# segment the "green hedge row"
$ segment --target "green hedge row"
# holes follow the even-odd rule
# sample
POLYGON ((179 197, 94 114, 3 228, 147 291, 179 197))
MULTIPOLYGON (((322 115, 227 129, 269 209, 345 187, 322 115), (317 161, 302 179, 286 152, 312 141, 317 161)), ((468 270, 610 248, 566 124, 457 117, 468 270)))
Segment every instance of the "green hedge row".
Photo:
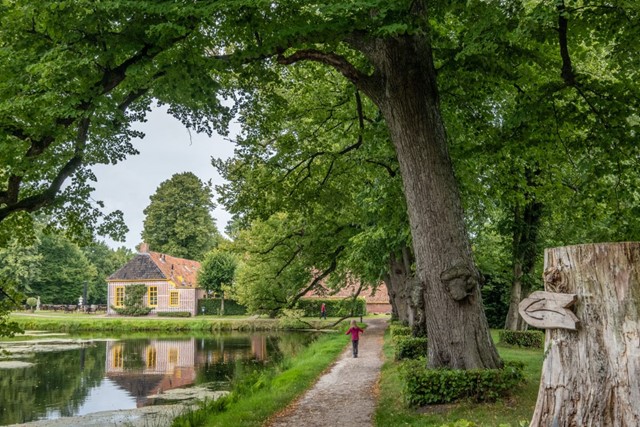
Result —
POLYGON ((526 331, 521 331, 501 330, 499 333, 499 341, 502 343, 522 347, 539 348, 543 348, 545 337, 543 332, 538 330, 526 331))
POLYGON ((465 370, 437 369, 427 369, 425 359, 418 359, 404 362, 401 367, 401 373, 405 388, 405 396, 409 404, 415 406, 421 406, 430 404, 447 403, 469 398, 477 402, 486 401, 494 401, 499 397, 507 394, 510 390, 524 379, 524 364, 520 362, 506 362, 503 369, 465 370))
POLYGON ((410 336, 412 332, 410 327, 408 326, 403 325, 399 324, 392 324, 389 326, 389 330, 391 338, 395 340, 396 338, 406 336, 410 336))
POLYGON ((174 312, 158 312, 156 313, 158 317, 190 317, 192 313, 185 311, 176 311, 174 312))
POLYGON ((352 312, 354 316, 366 315, 366 302, 364 298, 359 297, 354 301, 351 299, 337 299, 303 298, 298 301, 297 308, 303 310, 306 317, 320 317, 320 312, 322 303, 325 304, 327 317, 334 317, 349 316, 352 312))
MULTIPOLYGON (((198 315, 221 315, 221 298, 212 298, 210 299, 202 299, 198 300, 198 307, 197 311, 198 315), (204 313, 202 312, 204 307, 204 313)), ((247 312, 246 308, 233 300, 225 299, 224 302, 224 315, 245 315, 247 312)))
POLYGON ((404 335, 396 335, 394 339, 395 355, 395 360, 416 359, 427 356, 428 346, 427 338, 423 337, 415 337, 404 335))

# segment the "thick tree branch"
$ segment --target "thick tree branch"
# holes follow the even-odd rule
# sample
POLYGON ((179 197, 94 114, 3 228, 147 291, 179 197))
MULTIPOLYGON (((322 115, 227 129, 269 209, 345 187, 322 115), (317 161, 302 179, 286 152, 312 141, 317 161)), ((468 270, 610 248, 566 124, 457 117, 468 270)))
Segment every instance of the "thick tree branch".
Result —
MULTIPOLYGON (((586 102, 590 109, 597 117, 601 118, 600 112, 592 102, 587 97, 578 81, 574 70, 569 52, 568 43, 568 20, 565 16, 569 13, 566 8, 564 0, 561 0, 558 4, 557 8, 558 14, 558 27, 560 54, 562 61, 561 76, 564 82, 567 86, 575 88, 582 99, 586 102)), ((603 121, 606 127, 607 123, 603 121)))
POLYGON ((277 58, 278 63, 285 65, 289 65, 304 60, 308 60, 318 62, 332 67, 338 71, 344 76, 357 86, 357 85, 368 77, 355 67, 343 56, 330 52, 325 52, 317 50, 309 49, 307 50, 300 50, 288 56, 284 56, 284 54, 279 54, 277 58))
POLYGON ((366 162, 369 163, 376 165, 381 166, 386 170, 390 177, 394 178, 397 174, 397 171, 395 170, 390 166, 386 164, 379 161, 368 159, 367 158, 366 162))
POLYGON ((294 304, 308 292, 313 289, 325 278, 330 274, 336 270, 337 266, 337 256, 346 248, 340 245, 332 255, 332 259, 330 264, 328 268, 321 272, 321 274, 315 277, 309 285, 300 292, 290 301, 289 306, 292 307, 296 305, 294 304))
POLYGON ((304 231, 305 230, 301 229, 292 232, 273 243, 271 246, 266 249, 262 251, 258 251, 257 254, 261 255, 265 255, 268 254, 274 250, 278 247, 284 244, 284 242, 291 238, 295 236, 302 236, 304 235, 304 231))
POLYGON ((285 269, 289 266, 302 251, 303 247, 299 246, 298 247, 293 253, 292 253, 290 257, 281 267, 276 273, 275 276, 276 278, 280 276, 285 269))
MULTIPOLYGON (((65 180, 70 176, 82 165, 84 157, 84 152, 88 136, 88 131, 90 123, 90 118, 83 118, 79 124, 78 135, 76 139, 76 146, 73 157, 67 161, 45 190, 37 194, 12 203, 0 209, 0 222, 13 212, 22 211, 32 212, 42 207, 51 203, 55 200, 56 196, 65 180)), ((12 199, 17 200, 17 195, 12 195, 12 199)), ((10 178, 16 179, 19 178, 14 176, 10 178)))
POLYGON ((565 15, 567 12, 565 6, 564 1, 560 1, 557 6, 558 16, 558 29, 560 53, 562 61, 561 76, 567 86, 575 86, 576 82, 576 78, 569 53, 568 44, 568 21, 565 15))

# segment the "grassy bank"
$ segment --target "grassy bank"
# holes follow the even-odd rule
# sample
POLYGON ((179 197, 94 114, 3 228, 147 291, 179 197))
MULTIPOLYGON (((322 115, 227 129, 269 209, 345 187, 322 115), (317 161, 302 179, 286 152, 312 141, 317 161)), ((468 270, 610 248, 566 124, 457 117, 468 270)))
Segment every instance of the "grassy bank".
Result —
POLYGON ((388 332, 385 336, 384 352, 386 361, 382 369, 379 402, 375 416, 375 424, 382 427, 407 426, 451 426, 460 427, 483 426, 503 426, 518 427, 526 424, 530 420, 536 401, 543 356, 543 351, 508 347, 497 345, 500 354, 504 361, 522 361, 525 365, 525 382, 512 392, 511 396, 493 403, 485 403, 481 404, 468 402, 453 404, 428 406, 424 408, 407 408, 404 403, 398 363, 393 360, 394 356, 390 338, 388 332))
POLYGON ((269 331, 285 329, 286 325, 276 319, 250 317, 246 316, 223 317, 215 316, 200 316, 192 318, 127 317, 110 317, 82 314, 67 314, 57 313, 32 315, 20 313, 10 315, 10 321, 15 321, 23 330, 42 330, 60 332, 107 331, 127 332, 146 331, 169 332, 200 332, 223 331, 269 331))
POLYGON ((244 427, 261 426, 272 416, 285 408, 306 390, 311 387, 318 377, 327 369, 343 350, 348 342, 342 333, 330 333, 322 336, 303 351, 292 359, 285 361, 271 373, 263 373, 254 377, 245 378, 241 383, 236 385, 231 395, 218 401, 204 404, 202 409, 190 412, 174 420, 174 427, 218 426, 223 427, 244 427))
MULTIPOLYGON (((291 319, 273 319, 265 317, 251 316, 200 316, 184 318, 174 318, 150 316, 130 317, 108 317, 103 315, 76 313, 39 313, 35 314, 24 312, 10 314, 9 320, 16 323, 24 330, 38 330, 75 333, 92 331, 117 332, 127 333, 144 331, 165 332, 180 332, 265 331, 318 329, 329 329, 339 318, 329 318, 322 320, 315 318, 291 319)), ((341 324, 346 324, 349 320, 345 320, 341 324)))

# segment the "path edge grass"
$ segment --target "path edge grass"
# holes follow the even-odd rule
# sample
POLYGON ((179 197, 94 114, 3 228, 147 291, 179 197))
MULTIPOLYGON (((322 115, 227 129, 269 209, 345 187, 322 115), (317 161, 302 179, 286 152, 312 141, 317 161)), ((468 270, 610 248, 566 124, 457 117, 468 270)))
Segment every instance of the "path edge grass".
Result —
POLYGON ((234 391, 222 404, 213 402, 203 404, 201 408, 184 414, 174 420, 172 427, 222 426, 227 427, 248 427, 268 425, 268 421, 291 405, 306 391, 313 386, 328 368, 332 366, 348 344, 342 332, 324 334, 297 355, 287 360, 281 365, 283 369, 272 378, 266 382, 262 376, 255 384, 248 387, 244 385, 241 391, 234 391), (238 393, 237 397, 232 395, 238 393))

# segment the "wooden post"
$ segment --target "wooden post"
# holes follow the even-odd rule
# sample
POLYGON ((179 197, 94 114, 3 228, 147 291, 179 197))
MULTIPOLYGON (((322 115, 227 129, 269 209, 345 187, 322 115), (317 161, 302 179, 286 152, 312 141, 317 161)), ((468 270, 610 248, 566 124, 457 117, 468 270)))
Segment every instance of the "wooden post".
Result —
POLYGON ((545 291, 555 293, 576 294, 575 311, 578 322, 576 332, 569 329, 546 329, 545 356, 536 407, 530 426, 564 426, 631 427, 640 425, 640 242, 591 244, 554 248, 545 250, 545 291))

